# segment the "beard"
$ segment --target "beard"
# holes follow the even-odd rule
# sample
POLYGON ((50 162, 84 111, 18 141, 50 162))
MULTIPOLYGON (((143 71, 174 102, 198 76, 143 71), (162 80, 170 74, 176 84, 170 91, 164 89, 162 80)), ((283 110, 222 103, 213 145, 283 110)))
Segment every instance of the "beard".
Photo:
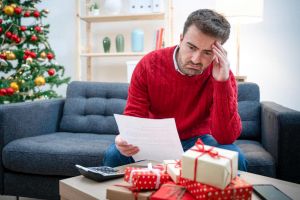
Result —
POLYGON ((182 63, 179 58, 178 66, 179 70, 184 74, 190 76, 198 75, 202 74, 204 70, 203 65, 202 63, 198 63, 196 64, 191 61, 185 62, 187 63, 182 63))

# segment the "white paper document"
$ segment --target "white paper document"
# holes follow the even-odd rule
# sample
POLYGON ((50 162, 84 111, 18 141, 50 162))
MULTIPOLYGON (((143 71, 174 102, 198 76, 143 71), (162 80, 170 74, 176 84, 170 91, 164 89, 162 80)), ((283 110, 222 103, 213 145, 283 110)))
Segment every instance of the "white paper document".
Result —
POLYGON ((120 136, 130 144, 134 145, 139 147, 140 151, 132 157, 136 160, 134 161, 145 160, 152 160, 161 162, 164 160, 177 159, 181 159, 182 154, 183 150, 178 134, 174 118, 162 119, 149 119, 115 114, 114 116, 116 120, 120 134, 120 136))

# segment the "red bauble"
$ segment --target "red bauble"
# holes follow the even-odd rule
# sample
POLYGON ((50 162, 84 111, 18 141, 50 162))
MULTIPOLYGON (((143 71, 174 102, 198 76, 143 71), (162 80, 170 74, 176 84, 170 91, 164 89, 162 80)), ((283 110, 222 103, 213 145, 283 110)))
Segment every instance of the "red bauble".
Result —
POLYGON ((28 11, 27 11, 24 13, 24 17, 30 17, 31 13, 28 11))
POLYGON ((52 68, 48 70, 48 74, 49 76, 53 76, 55 73, 55 69, 52 68))
POLYGON ((21 42, 21 38, 18 37, 15 41, 16 43, 20 43, 21 42))
POLYGON ((2 88, 1 90, 0 88, 0 96, 5 96, 7 94, 6 89, 2 88))
POLYGON ((20 7, 16 7, 15 9, 14 7, 14 12, 19 15, 20 14, 22 13, 22 8, 20 7))
POLYGON ((33 16, 36 18, 40 17, 40 15, 39 11, 35 10, 33 13, 33 16))
POLYGON ((40 26, 37 26, 33 29, 37 32, 41 32, 42 30, 40 26))
POLYGON ((1 26, 0 28, 0 32, 1 34, 3 30, 1 26))
POLYGON ((47 56, 48 59, 50 60, 54 58, 54 55, 52 53, 48 53, 47 56))
POLYGON ((29 56, 33 58, 36 58, 36 53, 34 52, 30 52, 29 56))
POLYGON ((27 49, 24 51, 25 56, 26 55, 27 56, 31 54, 31 51, 27 49))
POLYGON ((12 94, 13 96, 14 92, 13 88, 9 87, 10 88, 6 88, 6 91, 7 95, 11 96, 12 94))
POLYGON ((3 20, 1 18, 0 20, 0 24, 2 24, 3 20))
POLYGON ((8 32, 5 33, 7 34, 5 34, 7 38, 11 38, 12 34, 9 30, 8 32))
POLYGON ((15 34, 12 34, 11 37, 12 40, 17 41, 15 40, 19 37, 15 34))
POLYGON ((22 31, 26 31, 27 27, 25 26, 20 26, 20 28, 18 28, 22 31))
POLYGON ((32 35, 30 39, 30 40, 34 42, 38 40, 37 36, 36 35, 32 35))

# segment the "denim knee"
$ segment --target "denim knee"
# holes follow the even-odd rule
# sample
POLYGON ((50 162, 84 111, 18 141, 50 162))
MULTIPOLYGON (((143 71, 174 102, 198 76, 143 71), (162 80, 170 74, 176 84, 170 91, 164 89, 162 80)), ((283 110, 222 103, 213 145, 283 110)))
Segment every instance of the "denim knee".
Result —
POLYGON ((238 152, 238 169, 242 171, 247 171, 248 163, 244 154, 240 148, 236 145, 235 144, 232 144, 228 145, 219 145, 218 148, 226 149, 229 150, 238 152))
POLYGON ((117 166, 129 164, 135 162, 133 158, 131 157, 127 157, 121 154, 117 148, 116 148, 115 144, 111 144, 105 152, 104 154, 103 163, 104 166, 117 167, 117 166))

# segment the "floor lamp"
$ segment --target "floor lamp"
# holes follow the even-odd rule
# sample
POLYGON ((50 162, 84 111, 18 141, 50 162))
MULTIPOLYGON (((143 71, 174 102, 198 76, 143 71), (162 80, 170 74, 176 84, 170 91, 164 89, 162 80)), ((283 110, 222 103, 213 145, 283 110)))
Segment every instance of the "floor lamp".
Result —
POLYGON ((255 23, 261 22, 263 18, 263 6, 264 0, 216 0, 216 10, 220 13, 221 13, 228 19, 230 23, 235 25, 236 30, 236 38, 237 58, 236 69, 235 74, 238 81, 245 81, 246 77, 247 76, 241 76, 240 73, 240 25, 242 24, 255 23))

